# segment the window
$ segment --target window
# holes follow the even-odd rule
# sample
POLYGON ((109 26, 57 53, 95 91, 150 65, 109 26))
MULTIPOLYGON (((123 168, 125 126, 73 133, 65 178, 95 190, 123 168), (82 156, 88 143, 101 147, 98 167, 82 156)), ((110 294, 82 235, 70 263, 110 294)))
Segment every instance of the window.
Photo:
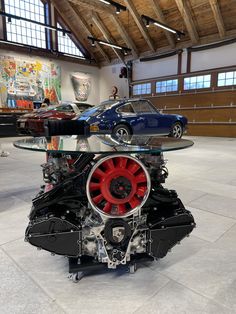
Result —
POLYGON ((184 78, 184 90, 199 89, 206 88, 210 88, 211 84, 211 75, 200 75, 202 76, 198 76, 192 77, 184 78))
POLYGON ((176 79, 172 80, 169 80, 156 82, 156 93, 173 92, 178 90, 178 80, 176 79))
POLYGON ((122 113, 134 113, 134 110, 131 103, 128 103, 120 107, 117 111, 117 112, 122 113))
MULTIPOLYGON (((68 35, 69 34, 64 34, 61 32, 57 32, 58 40, 58 51, 64 53, 73 55, 78 56, 84 57, 83 53, 81 52, 72 40, 68 35)), ((60 24, 58 22, 57 26, 58 28, 62 28, 60 24)))
POLYGON ((236 85, 236 71, 230 71, 232 72, 228 72, 220 73, 218 75, 218 79, 217 86, 221 87, 222 86, 227 86, 236 85))
MULTIPOLYGON (((9 22, 7 18, 6 20, 7 40, 10 41, 28 45, 46 49, 46 32, 44 27, 39 25, 24 21, 16 19, 11 19, 9 22)), ((39 22, 46 24, 45 23, 45 7, 41 0, 5 0, 5 9, 6 13, 8 13, 39 22)))
POLYGON ((144 101, 137 101, 133 103, 134 107, 136 113, 154 113, 155 111, 153 107, 148 103, 150 102, 144 101))
POLYGON ((133 95, 140 95, 147 94, 151 94, 151 83, 146 83, 142 84, 138 84, 133 86, 133 95))
POLYGON ((63 106, 59 106, 55 108, 56 111, 67 112, 74 112, 74 111, 71 105, 61 105, 63 106))

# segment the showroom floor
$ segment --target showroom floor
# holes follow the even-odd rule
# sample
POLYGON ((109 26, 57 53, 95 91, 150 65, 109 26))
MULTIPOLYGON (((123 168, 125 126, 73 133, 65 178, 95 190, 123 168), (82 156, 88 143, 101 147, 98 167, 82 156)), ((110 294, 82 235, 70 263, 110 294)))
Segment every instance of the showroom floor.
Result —
POLYGON ((88 275, 76 284, 67 278, 68 263, 65 258, 57 256, 53 257, 48 252, 39 251, 23 241, 31 200, 42 182, 40 164, 44 162, 44 154, 15 149, 11 144, 14 139, 0 139, 2 148, 10 152, 10 156, 0 158, 0 262, 0 314, 23 313, 103 313, 141 313, 236 313, 236 165, 236 139, 194 137, 195 144, 192 148, 175 152, 166 153, 170 174, 166 185, 177 190, 184 204, 191 210, 198 226, 190 236, 177 246, 163 259, 151 264, 142 266, 134 275, 121 271, 112 271, 88 275))

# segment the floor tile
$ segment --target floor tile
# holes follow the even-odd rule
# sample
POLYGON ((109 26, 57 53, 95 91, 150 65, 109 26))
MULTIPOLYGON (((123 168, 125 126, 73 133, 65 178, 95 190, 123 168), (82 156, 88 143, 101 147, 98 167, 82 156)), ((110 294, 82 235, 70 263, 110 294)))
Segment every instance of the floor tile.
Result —
POLYGON ((194 255, 191 255, 180 263, 172 264, 165 268, 165 260, 163 260, 163 270, 160 264, 159 269, 161 273, 178 282, 192 290, 229 308, 236 312, 236 262, 235 264, 236 256, 236 249, 234 245, 231 251, 213 245, 201 249, 201 250, 194 255))
POLYGON ((192 235, 196 236, 202 239, 210 242, 214 242, 218 239, 228 230, 234 225, 236 224, 236 220, 218 215, 194 208, 187 206, 187 209, 193 214, 195 221, 197 225, 195 229, 193 230, 192 235))
POLYGON ((156 294, 147 301, 146 300, 145 304, 136 311, 135 310, 135 314, 140 314, 145 313, 150 314, 154 313, 158 314, 185 313, 189 313, 193 314, 196 313, 201 314, 199 313, 229 314, 234 312, 227 308, 220 305, 200 295, 173 281, 171 281, 156 294))
POLYGON ((30 211, 30 205, 26 203, 26 205, 22 208, 17 208, 13 210, 8 210, 10 211, 0 213, 0 245, 20 238, 24 239, 25 230, 28 223, 28 219, 27 217, 30 211))
POLYGON ((236 199, 236 186, 234 186, 227 184, 218 183, 206 180, 202 180, 198 178, 193 177, 187 179, 183 182, 182 183, 178 182, 178 184, 184 187, 189 186, 194 190, 196 190, 204 192, 208 194, 214 194, 220 196, 236 199))
POLYGON ((12 261, 0 248, 0 273, 1 279, 0 302, 0 313, 3 314, 23 314, 48 314, 46 313, 55 314, 61 314, 65 313, 57 304, 54 299, 51 298, 34 282, 18 267, 12 261))
POLYGON ((197 208, 204 210, 221 215, 228 217, 230 217, 236 219, 236 202, 235 198, 230 197, 226 197, 213 194, 206 194, 188 203, 189 206, 197 208))

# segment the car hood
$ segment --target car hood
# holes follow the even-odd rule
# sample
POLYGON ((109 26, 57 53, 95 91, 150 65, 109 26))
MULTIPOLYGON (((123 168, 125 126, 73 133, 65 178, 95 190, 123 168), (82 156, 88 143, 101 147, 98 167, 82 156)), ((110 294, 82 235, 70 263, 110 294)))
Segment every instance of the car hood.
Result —
POLYGON ((102 113, 104 110, 98 107, 95 107, 88 109, 83 112, 82 114, 78 115, 78 119, 83 120, 88 118, 91 117, 97 116, 97 115, 102 113))

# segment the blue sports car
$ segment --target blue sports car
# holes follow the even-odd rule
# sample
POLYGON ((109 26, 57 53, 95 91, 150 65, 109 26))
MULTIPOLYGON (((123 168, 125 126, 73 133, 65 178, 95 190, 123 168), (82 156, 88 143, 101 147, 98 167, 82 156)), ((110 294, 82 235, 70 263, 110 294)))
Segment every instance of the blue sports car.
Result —
POLYGON ((118 136, 123 136, 135 134, 150 135, 150 134, 167 135, 177 138, 181 138, 187 124, 187 118, 176 114, 163 114, 154 107, 150 101, 143 99, 124 99, 122 100, 111 100, 104 102, 85 111, 75 119, 84 120, 90 125, 90 131, 98 133, 112 133, 118 136))

